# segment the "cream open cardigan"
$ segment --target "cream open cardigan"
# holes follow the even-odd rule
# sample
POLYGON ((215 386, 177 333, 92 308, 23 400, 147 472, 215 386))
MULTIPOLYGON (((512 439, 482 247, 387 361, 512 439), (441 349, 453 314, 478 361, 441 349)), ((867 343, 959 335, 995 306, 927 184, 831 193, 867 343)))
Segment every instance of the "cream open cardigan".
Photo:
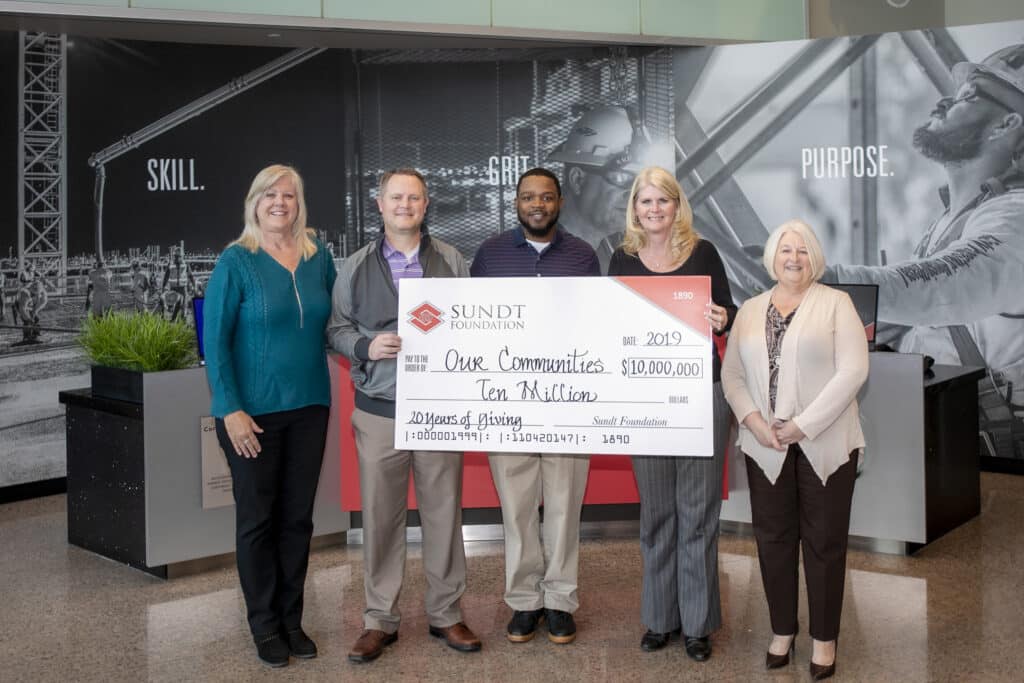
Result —
MULTIPOLYGON (((806 436, 799 444, 823 485, 833 472, 848 461, 850 452, 864 446, 856 395, 868 376, 869 360, 864 328, 848 294, 814 282, 807 291, 788 328, 781 347, 775 414, 771 413, 769 395, 769 365, 765 326, 767 311, 773 289, 747 300, 737 314, 728 341, 721 377, 725 397, 739 421, 757 410, 770 425, 777 418, 793 420, 806 436)), ((740 424, 738 443, 743 452, 753 458, 774 485, 786 454, 761 445, 750 430, 740 424)))

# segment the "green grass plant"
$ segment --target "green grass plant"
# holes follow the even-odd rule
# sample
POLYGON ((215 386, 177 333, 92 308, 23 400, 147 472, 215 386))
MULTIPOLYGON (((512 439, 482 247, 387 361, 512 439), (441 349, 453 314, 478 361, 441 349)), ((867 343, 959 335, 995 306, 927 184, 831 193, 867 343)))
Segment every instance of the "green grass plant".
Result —
POLYGON ((144 372, 173 370, 191 367, 197 360, 194 331, 183 321, 167 321, 161 316, 146 312, 113 312, 103 316, 90 316, 83 322, 80 335, 77 340, 93 364, 144 372))

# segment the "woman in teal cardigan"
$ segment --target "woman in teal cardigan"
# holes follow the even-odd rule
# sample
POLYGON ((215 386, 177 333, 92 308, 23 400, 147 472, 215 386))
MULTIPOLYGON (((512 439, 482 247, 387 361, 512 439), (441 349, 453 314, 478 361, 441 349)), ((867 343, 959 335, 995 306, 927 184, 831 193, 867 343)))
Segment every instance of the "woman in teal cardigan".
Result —
POLYGON ((269 666, 286 666, 290 656, 309 658, 317 656, 316 644, 302 630, 303 591, 313 526, 312 513, 324 449, 331 396, 324 335, 336 273, 333 260, 306 225, 307 214, 301 177, 291 166, 272 165, 257 173, 245 201, 245 228, 219 258, 206 289, 204 344, 217 436, 229 462, 236 505, 236 554, 239 577, 259 658, 269 666))

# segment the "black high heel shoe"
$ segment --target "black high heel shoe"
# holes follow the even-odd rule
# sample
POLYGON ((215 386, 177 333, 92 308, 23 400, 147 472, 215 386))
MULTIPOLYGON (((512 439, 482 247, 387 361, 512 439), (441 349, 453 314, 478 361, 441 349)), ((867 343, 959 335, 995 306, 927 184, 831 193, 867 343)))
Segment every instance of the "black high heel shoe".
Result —
POLYGON ((676 629, 670 632, 660 633, 649 630, 643 635, 641 642, 641 649, 646 652, 652 652, 663 648, 668 645, 672 635, 681 635, 681 629, 676 629))
POLYGON ((786 653, 781 655, 774 654, 770 651, 766 652, 766 658, 765 662, 767 670, 776 669, 786 666, 790 663, 791 656, 795 654, 795 644, 796 634, 794 634, 789 647, 786 653))
POLYGON ((836 666, 836 661, 838 653, 838 640, 837 638, 834 657, 832 663, 828 665, 823 665, 817 664, 812 660, 809 665, 809 670, 812 680, 818 681, 830 678, 835 674, 836 666))

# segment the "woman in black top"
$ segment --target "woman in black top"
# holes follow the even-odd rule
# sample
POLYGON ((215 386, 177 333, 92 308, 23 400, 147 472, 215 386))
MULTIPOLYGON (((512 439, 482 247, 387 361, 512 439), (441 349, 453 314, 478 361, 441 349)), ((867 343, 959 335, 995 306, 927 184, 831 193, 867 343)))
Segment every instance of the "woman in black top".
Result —
MULTIPOLYGON (((642 620, 647 629, 640 643, 643 650, 652 652, 667 645, 672 633, 682 633, 687 655, 700 662, 711 655, 709 635, 721 625, 717 554, 724 460, 730 414, 720 386, 720 360, 716 349, 713 354, 714 406, 714 457, 686 457, 634 456, 633 465, 640 496, 641 512, 641 548, 643 560, 642 620)), ((607 275, 710 275, 713 302, 704 313, 715 334, 722 335, 729 327, 736 312, 724 266, 714 246, 697 235, 692 226, 692 211, 675 177, 659 167, 647 167, 639 173, 633 184, 627 209, 627 223, 623 244, 612 255, 607 275)))

